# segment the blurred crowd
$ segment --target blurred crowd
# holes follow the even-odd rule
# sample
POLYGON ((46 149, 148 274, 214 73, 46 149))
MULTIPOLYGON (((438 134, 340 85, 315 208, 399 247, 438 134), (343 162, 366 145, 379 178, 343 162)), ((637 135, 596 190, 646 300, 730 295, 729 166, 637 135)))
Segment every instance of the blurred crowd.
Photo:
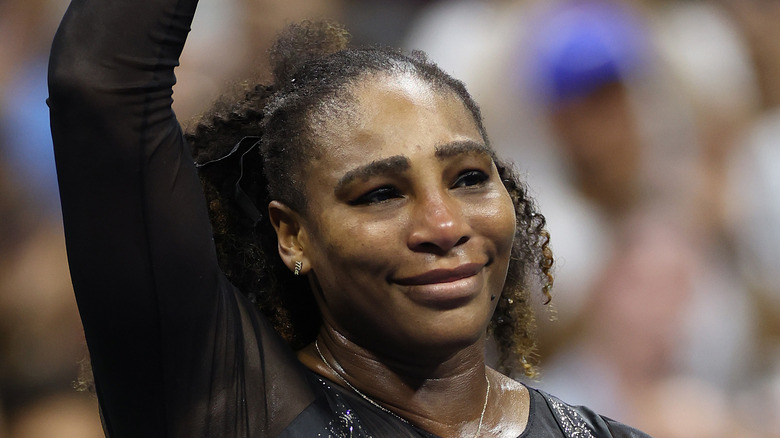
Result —
MULTIPOLYGON (((175 87, 175 111, 186 125, 221 93, 245 78, 267 79, 264 57, 274 35, 284 24, 307 18, 330 18, 347 24, 356 44, 379 44, 426 51, 431 59, 465 83, 481 106, 493 146, 520 170, 547 219, 557 266, 552 305, 538 305, 541 378, 527 383, 640 428, 658 438, 780 437, 780 226, 780 25, 780 2, 773 0, 710 1, 406 0, 202 0, 175 87)), ((68 0, 1 0, 0 9, 0 437, 102 437, 95 397, 73 387, 87 351, 68 275, 46 105, 46 65, 50 43, 68 0)))

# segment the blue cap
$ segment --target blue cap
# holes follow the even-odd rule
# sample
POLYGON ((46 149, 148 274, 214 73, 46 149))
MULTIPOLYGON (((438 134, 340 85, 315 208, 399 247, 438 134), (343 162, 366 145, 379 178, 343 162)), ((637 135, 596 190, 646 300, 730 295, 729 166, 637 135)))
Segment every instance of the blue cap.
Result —
POLYGON ((543 97, 551 104, 586 95, 609 83, 620 82, 646 64, 649 52, 648 33, 640 18, 625 6, 603 1, 580 1, 565 3, 545 13, 534 23, 530 37, 531 51, 530 65, 533 82, 542 87, 543 97))

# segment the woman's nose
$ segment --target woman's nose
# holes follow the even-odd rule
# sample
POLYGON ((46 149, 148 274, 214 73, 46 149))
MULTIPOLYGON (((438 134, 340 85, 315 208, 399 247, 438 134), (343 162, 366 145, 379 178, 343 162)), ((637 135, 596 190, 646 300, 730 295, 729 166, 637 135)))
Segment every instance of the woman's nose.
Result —
POLYGON ((412 228, 409 238, 408 246, 415 251, 424 251, 444 254, 457 246, 466 242, 470 237, 470 229, 461 205, 445 193, 435 193, 420 199, 412 213, 412 228))

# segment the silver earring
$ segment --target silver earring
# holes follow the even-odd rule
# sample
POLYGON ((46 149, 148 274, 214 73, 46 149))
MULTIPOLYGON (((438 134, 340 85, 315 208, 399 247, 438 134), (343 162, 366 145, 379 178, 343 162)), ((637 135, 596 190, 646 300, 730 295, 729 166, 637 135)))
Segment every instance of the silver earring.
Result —
POLYGON ((296 276, 300 275, 302 268, 302 261, 297 261, 296 260, 293 274, 296 276))

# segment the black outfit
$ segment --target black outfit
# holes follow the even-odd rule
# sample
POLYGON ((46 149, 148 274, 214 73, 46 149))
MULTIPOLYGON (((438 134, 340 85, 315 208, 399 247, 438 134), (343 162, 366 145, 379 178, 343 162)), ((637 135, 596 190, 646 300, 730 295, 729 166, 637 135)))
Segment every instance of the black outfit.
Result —
MULTIPOLYGON (((427 437, 431 435, 373 407, 360 398, 306 369, 248 300, 228 282, 218 268, 205 201, 189 150, 171 107, 174 72, 196 6, 197 0, 73 0, 54 41, 50 67, 50 109, 71 274, 89 348, 105 431, 111 437, 359 437, 427 437)), ((562 428, 577 426, 576 421, 587 422, 594 436, 637 436, 633 431, 579 408, 570 425, 558 425, 563 417, 555 415, 554 401, 531 389, 531 415, 525 437, 562 436, 562 428)))

